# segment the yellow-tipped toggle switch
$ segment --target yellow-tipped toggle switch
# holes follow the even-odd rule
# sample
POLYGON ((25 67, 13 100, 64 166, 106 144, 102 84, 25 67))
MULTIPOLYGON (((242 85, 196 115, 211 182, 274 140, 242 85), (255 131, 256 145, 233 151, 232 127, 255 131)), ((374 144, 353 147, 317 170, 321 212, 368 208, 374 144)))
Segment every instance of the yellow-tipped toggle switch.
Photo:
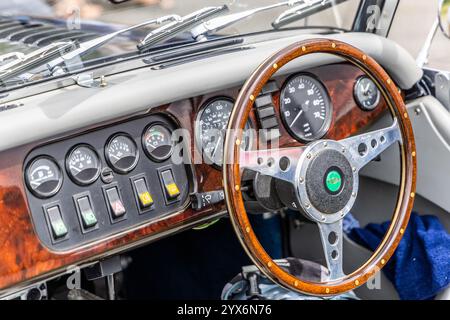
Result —
POLYGON ((134 183, 137 196, 139 203, 141 209, 146 209, 152 206, 154 202, 152 197, 149 191, 148 190, 147 185, 144 179, 145 178, 140 178, 136 180, 135 179, 134 183))
POLYGON ((141 193, 138 195, 140 203, 142 207, 147 207, 152 205, 153 204, 153 200, 152 197, 148 191, 146 192, 141 193))
POLYGON ((175 181, 171 170, 166 170, 161 173, 161 177, 164 185, 167 196, 169 199, 167 200, 172 200, 176 198, 180 195, 180 191, 175 181))

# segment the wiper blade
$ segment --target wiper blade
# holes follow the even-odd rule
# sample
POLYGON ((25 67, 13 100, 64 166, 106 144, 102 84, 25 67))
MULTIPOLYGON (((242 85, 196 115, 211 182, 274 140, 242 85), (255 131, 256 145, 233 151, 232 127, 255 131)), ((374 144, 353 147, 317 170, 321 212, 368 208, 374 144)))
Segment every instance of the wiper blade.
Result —
POLYGON ((228 6, 224 5, 223 6, 213 7, 206 7, 191 13, 187 15, 182 17, 180 21, 176 21, 172 22, 154 30, 147 35, 141 42, 137 47, 141 52, 146 50, 158 43, 168 40, 174 37, 184 31, 189 30, 193 28, 197 25, 201 23, 206 19, 228 10, 228 6))
POLYGON ((303 4, 297 6, 293 8, 287 10, 278 16, 272 23, 273 28, 278 29, 286 25, 305 18, 309 16, 322 11, 330 8, 335 5, 348 1, 349 0, 303 0, 303 4))
POLYGON ((114 38, 122 34, 136 29, 155 24, 162 24, 168 21, 178 21, 182 18, 178 15, 169 15, 158 18, 149 20, 126 28, 83 42, 80 43, 77 49, 67 53, 60 57, 52 61, 47 64, 47 68, 51 71, 58 65, 66 61, 69 61, 75 58, 79 58, 97 49, 105 44, 114 38))
POLYGON ((77 44, 71 40, 66 42, 56 42, 34 51, 22 57, 16 59, 4 65, 0 66, 0 83, 2 84, 6 81, 10 79, 21 75, 38 67, 43 65, 59 56, 64 54, 77 48, 77 44))
POLYGON ((198 40, 204 40, 206 36, 214 33, 244 19, 253 15, 257 13, 274 9, 280 7, 285 6, 289 6, 291 7, 297 4, 297 3, 304 2, 304 0, 291 0, 277 3, 244 11, 231 14, 224 16, 217 17, 204 22, 191 30, 191 33, 194 39, 198 40))

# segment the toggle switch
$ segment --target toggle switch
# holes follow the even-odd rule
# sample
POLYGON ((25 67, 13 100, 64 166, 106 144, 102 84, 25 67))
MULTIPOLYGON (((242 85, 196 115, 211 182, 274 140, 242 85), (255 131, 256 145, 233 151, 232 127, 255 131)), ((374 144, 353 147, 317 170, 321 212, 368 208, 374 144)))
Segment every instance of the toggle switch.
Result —
POLYGON ((126 210, 120 197, 117 187, 112 187, 108 189, 107 188, 106 193, 107 199, 112 217, 113 219, 117 219, 120 218, 125 215, 126 211, 126 210))
POLYGON ((173 200, 179 196, 180 194, 179 188, 175 182, 171 169, 168 170, 166 170, 161 173, 161 176, 164 186, 168 200, 173 200))
POLYGON ((54 238, 57 239, 61 238, 67 235, 68 231, 67 228, 62 219, 61 213, 59 207, 60 206, 54 206, 46 209, 49 222, 50 222, 51 230, 54 238))
POLYGON ((97 223, 97 219, 93 210, 88 196, 84 196, 82 197, 77 199, 77 203, 79 212, 81 216, 82 221, 84 228, 90 228, 96 225, 97 223))
POLYGON ((139 203, 141 209, 146 209, 150 207, 151 207, 154 202, 152 197, 148 189, 144 178, 140 178, 138 179, 133 181, 137 195, 137 196, 139 203))

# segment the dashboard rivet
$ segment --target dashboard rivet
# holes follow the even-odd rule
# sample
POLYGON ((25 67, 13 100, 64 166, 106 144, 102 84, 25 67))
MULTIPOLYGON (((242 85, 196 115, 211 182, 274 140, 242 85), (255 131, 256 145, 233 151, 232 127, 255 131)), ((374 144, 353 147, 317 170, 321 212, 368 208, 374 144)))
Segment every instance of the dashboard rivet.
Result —
POLYGON ((413 192, 412 191, 410 195, 412 199, 413 198, 415 197, 415 193, 413 192))
POLYGON ((353 197, 356 197, 356 193, 354 191, 352 194, 353 197))
POLYGON ((246 228, 246 232, 249 233, 250 233, 250 227, 247 226, 246 228))
POLYGON ((382 259, 381 262, 382 265, 384 265, 386 261, 384 260, 386 259, 382 259))
POLYGON ((294 281, 294 286, 297 287, 298 285, 298 281, 296 281, 298 280, 294 281))
POLYGON ((256 100, 255 99, 254 95, 250 95, 250 100, 252 101, 256 100))
POLYGON ((305 52, 306 51, 306 47, 304 46, 302 46, 302 51, 305 52))
POLYGON ((354 282, 357 287, 359 284, 359 280, 355 280, 355 282, 354 282))
POLYGON ((306 210, 307 209, 311 208, 310 207, 310 204, 309 203, 305 203, 306 210))
POLYGON ((403 234, 404 233, 404 229, 402 227, 400 230, 400 234, 403 234))
POLYGON ((408 114, 405 112, 404 114, 404 118, 408 118, 408 114))
POLYGON ((412 157, 415 157, 416 156, 416 152, 414 150, 412 153, 412 157))
POLYGON ((336 48, 336 44, 334 43, 332 43, 332 48, 336 48))
POLYGON ((343 146, 342 151, 342 153, 345 153, 346 150, 343 146))
POLYGON ((352 171, 355 172, 356 172, 356 167, 352 167, 352 171))
POLYGON ((322 214, 321 219, 322 222, 326 221, 325 215, 324 217, 322 214))
POLYGON ((307 155, 307 159, 311 159, 311 154, 309 152, 307 155))
POLYGON ((278 67, 277 63, 274 63, 273 66, 274 69, 277 69, 278 67))
POLYGON ((299 180, 301 184, 302 183, 304 182, 304 178, 302 177, 301 176, 299 180))
POLYGON ((235 185, 235 190, 238 191, 240 190, 240 186, 239 185, 235 185))
POLYGON ((390 85, 391 83, 391 79, 388 78, 387 80, 387 84, 390 85))
POLYGON ((367 59, 367 56, 365 55, 363 55, 362 59, 365 60, 367 59))
POLYGON ((326 143, 325 141, 323 145, 325 146, 323 147, 325 147, 329 146, 328 145, 327 141, 326 143))
POLYGON ((240 139, 236 139, 236 145, 238 145, 238 147, 241 143, 240 139))
POLYGON ((326 288, 325 291, 327 294, 330 293, 330 289, 328 288, 326 288))
POLYGON ((267 265, 268 265, 269 269, 270 268, 272 267, 272 263, 270 260, 267 265))

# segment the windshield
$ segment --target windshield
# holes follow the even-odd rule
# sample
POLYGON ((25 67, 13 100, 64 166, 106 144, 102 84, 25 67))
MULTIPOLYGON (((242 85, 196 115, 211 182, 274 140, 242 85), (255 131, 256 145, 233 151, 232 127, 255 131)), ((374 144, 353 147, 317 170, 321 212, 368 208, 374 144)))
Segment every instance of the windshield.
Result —
POLYGON ((15 86, 79 71, 84 68, 129 57, 134 57, 177 48, 181 45, 195 45, 227 37, 273 30, 296 29, 308 32, 344 32, 351 29, 360 0, 293 0, 285 1, 263 0, 228 1, 212 0, 133 0, 117 3, 104 0, 16 0, 0 2, 0 88, 15 86))

